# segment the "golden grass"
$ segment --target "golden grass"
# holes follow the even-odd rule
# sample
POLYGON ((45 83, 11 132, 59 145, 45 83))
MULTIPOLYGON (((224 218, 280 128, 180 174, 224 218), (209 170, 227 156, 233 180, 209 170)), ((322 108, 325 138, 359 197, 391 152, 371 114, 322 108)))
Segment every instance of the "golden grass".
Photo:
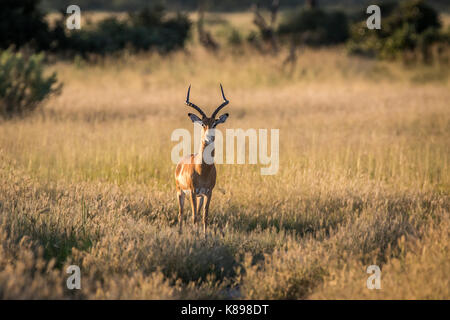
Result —
POLYGON ((244 299, 365 298, 386 299, 449 298, 448 267, 450 187, 449 162, 450 120, 448 70, 445 66, 411 67, 347 56, 342 48, 303 51, 294 69, 281 68, 283 57, 260 56, 247 47, 241 56, 226 50, 213 56, 191 43, 187 51, 163 56, 152 54, 111 56, 93 65, 77 59, 74 63, 60 62, 50 66, 64 83, 62 95, 50 99, 40 113, 26 119, 0 123, 0 298, 151 298, 240 298, 244 299), (218 183, 212 199, 209 238, 205 241, 189 223, 181 235, 177 233, 177 209, 170 152, 175 143, 169 140, 174 128, 193 129, 183 102, 188 84, 192 84, 191 99, 210 112, 220 101, 218 82, 223 83, 230 105, 226 107, 231 116, 223 128, 280 128, 280 170, 275 176, 261 176, 257 165, 218 165, 218 183), (78 264, 82 271, 82 289, 74 293, 65 287, 65 266, 78 264), (367 290, 365 267, 377 263, 382 269, 382 290, 367 290))

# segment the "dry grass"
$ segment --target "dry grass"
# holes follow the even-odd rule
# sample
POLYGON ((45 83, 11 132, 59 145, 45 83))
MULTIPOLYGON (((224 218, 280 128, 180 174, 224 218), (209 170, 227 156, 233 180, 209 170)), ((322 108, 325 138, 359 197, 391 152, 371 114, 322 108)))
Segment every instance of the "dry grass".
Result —
POLYGON ((303 52, 296 67, 290 71, 280 68, 283 57, 259 56, 246 49, 242 56, 227 52, 211 55, 191 44, 188 50, 163 57, 155 54, 111 57, 95 64, 59 62, 52 66, 65 84, 62 95, 49 101, 41 113, 28 119, 0 123, 0 298, 240 298, 244 299, 365 298, 428 298, 449 299, 449 228, 450 186, 449 163, 450 120, 448 70, 445 66, 411 67, 350 57, 340 48, 303 52), (188 83, 192 83, 192 99, 210 112, 219 101, 218 81, 223 83, 228 97, 230 117, 224 128, 280 128, 280 170, 276 176, 261 176, 257 165, 218 165, 218 188, 212 197, 210 237, 205 241, 189 223, 181 235, 177 233, 177 212, 170 150, 176 144, 169 140, 173 128, 192 128, 183 103, 188 83), (82 289, 73 293, 65 288, 65 267, 71 264, 80 265, 82 272, 82 289), (367 290, 365 267, 378 263, 382 269, 382 290, 367 290))

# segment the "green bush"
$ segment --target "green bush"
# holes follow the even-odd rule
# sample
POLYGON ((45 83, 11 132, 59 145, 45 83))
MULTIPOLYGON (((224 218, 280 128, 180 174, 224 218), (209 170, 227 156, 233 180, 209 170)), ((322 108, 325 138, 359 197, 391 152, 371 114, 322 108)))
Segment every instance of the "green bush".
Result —
POLYGON ((56 74, 45 77, 43 73, 43 54, 34 54, 27 58, 20 53, 15 53, 9 49, 0 53, 0 116, 4 118, 10 118, 14 116, 21 116, 35 110, 43 100, 53 93, 57 93, 61 90, 61 85, 57 83, 56 74))
POLYGON ((314 46, 328 45, 341 43, 346 41, 348 37, 348 25, 347 16, 341 11, 328 12, 317 8, 303 8, 286 16, 284 20, 279 26, 278 33, 282 36, 291 36, 294 41, 307 45, 314 46))
POLYGON ((383 58, 395 58, 402 55, 406 52, 417 52, 422 54, 424 59, 428 59, 429 52, 430 48, 433 44, 446 41, 444 35, 440 30, 440 23, 436 11, 421 0, 409 0, 396 3, 388 3, 381 7, 382 16, 381 25, 381 29, 369 30, 366 25, 366 21, 359 22, 351 26, 350 37, 348 44, 349 52, 356 53, 383 58))
POLYGON ((227 36, 227 43, 231 46, 236 47, 234 46, 239 46, 243 44, 243 38, 241 34, 237 29, 233 28, 231 28, 229 33, 227 36))

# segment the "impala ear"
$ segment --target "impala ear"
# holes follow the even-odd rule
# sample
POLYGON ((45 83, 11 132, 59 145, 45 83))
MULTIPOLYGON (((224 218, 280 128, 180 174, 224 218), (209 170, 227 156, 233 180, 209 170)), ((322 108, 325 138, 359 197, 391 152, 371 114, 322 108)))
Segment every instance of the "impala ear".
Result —
POLYGON ((214 126, 215 128, 218 124, 223 123, 226 121, 229 115, 228 113, 221 115, 216 121, 215 119, 214 126))
POLYGON ((196 123, 200 125, 203 125, 203 123, 201 119, 196 115, 191 113, 188 113, 188 115, 193 123, 196 123))

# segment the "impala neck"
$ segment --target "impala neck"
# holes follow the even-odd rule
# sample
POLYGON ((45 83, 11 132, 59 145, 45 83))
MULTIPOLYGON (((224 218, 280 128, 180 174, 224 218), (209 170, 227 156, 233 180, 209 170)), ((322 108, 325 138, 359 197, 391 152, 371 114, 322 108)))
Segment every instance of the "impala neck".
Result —
MULTIPOLYGON (((196 162, 196 170, 200 173, 203 171, 207 171, 211 169, 214 165, 214 163, 209 164, 205 162, 203 155, 207 146, 207 143, 203 140, 202 139, 200 146, 198 154, 195 156, 197 157, 196 162)), ((213 160, 215 155, 215 151, 214 149, 211 153, 213 160)), ((207 152, 209 153, 210 149, 208 148, 207 152)))

